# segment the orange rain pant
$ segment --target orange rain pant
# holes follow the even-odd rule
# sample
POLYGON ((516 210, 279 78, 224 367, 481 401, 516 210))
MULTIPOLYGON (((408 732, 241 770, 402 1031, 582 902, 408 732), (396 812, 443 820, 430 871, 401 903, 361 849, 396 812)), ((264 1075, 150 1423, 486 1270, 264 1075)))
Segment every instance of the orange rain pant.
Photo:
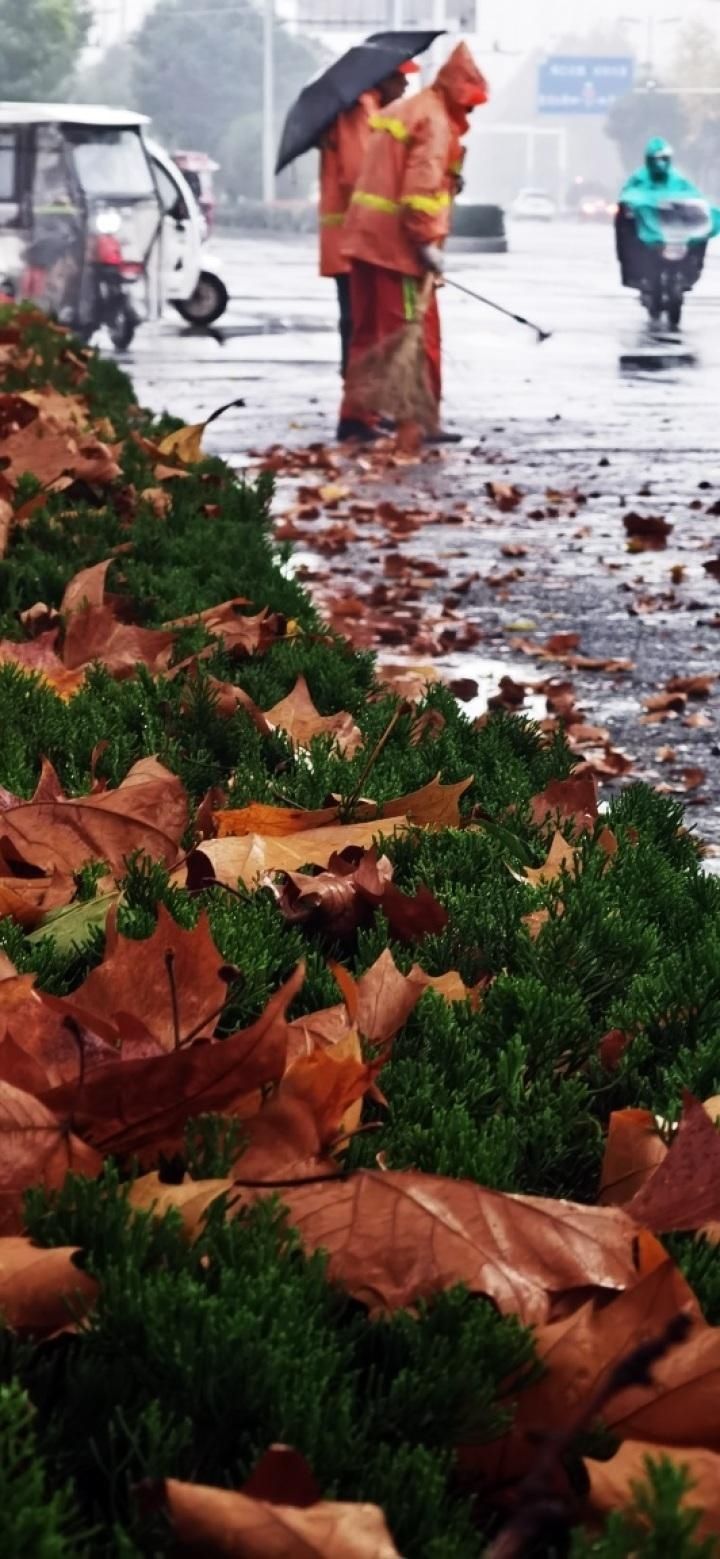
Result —
MULTIPOLYGON (((352 259, 350 289, 352 323, 352 337, 350 347, 350 365, 354 367, 369 350, 401 330, 412 316, 421 284, 416 278, 408 278, 395 271, 352 259)), ((435 290, 424 316, 424 336, 429 382, 439 406, 441 396, 441 334, 437 295, 435 290)), ((367 410, 354 409, 346 392, 341 409, 341 418, 369 422, 373 420, 367 410)))

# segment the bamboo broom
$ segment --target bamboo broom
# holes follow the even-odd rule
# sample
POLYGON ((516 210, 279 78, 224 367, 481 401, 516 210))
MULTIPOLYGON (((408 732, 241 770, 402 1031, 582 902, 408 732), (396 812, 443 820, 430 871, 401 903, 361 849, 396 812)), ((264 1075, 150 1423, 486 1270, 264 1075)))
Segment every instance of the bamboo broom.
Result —
POLYGON ((386 339, 374 346, 350 367, 347 380, 348 399, 360 410, 390 417, 400 429, 408 424, 427 432, 435 432, 438 421, 438 406, 430 385, 424 343, 424 320, 435 286, 435 276, 429 272, 419 290, 414 317, 386 339))

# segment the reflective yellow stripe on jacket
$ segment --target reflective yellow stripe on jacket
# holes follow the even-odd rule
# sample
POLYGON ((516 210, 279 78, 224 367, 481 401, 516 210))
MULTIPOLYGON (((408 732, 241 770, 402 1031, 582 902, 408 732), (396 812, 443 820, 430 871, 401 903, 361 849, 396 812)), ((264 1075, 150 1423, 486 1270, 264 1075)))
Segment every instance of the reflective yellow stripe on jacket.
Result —
POLYGON ((343 225, 345 220, 345 212, 338 213, 328 213, 320 215, 320 227, 339 227, 343 225))
POLYGON ((404 206, 433 216, 451 205, 451 196, 445 191, 435 196, 415 195, 404 195, 399 202, 364 191, 356 190, 352 197, 352 203, 370 209, 396 215, 404 206))
POLYGON ((407 195, 402 197, 401 204, 415 210, 423 212, 429 215, 434 215, 451 205, 451 198, 448 192, 442 192, 434 196, 416 195, 407 195))
POLYGON ((391 214, 397 214, 400 210, 400 203, 388 198, 376 195, 366 191, 356 190, 352 197, 352 204, 391 214))
POLYGON ((400 142, 407 142, 409 138, 409 132, 403 121, 396 117, 377 114, 370 116, 369 123, 371 130, 383 131, 389 134, 396 140, 400 142))

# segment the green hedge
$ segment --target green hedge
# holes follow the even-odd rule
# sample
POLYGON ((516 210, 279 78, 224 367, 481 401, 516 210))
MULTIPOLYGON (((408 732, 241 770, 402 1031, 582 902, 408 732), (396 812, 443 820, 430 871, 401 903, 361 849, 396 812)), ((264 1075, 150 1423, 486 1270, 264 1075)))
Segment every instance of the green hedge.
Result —
MULTIPOLYGON (((539 889, 534 899, 509 869, 543 861, 548 837, 531 822, 529 799, 574 762, 561 739, 548 747, 527 721, 499 714, 477 729, 443 688, 433 688, 424 703, 442 716, 440 735, 411 745, 411 713, 402 714, 363 789, 380 801, 412 791, 440 772, 445 783, 475 775, 462 805, 480 827, 403 836, 388 845, 400 888, 426 883, 449 912, 448 925, 411 950, 394 942, 381 915, 350 944, 285 922, 268 893, 187 895, 147 862, 130 866, 119 926, 130 936, 149 936, 160 900, 187 927, 207 908, 217 945, 244 975, 222 1020, 228 1031, 253 1019, 302 955, 309 973, 293 1012, 310 1012, 337 999, 329 957, 362 973, 389 943, 401 969, 417 959, 431 975, 457 967, 467 983, 494 977, 477 1013, 426 994, 398 1037, 381 1078, 389 1109, 372 1107, 381 1129, 355 1139, 349 1163, 370 1164, 381 1150, 394 1168, 414 1167, 509 1190, 594 1201, 609 1111, 631 1103, 676 1115, 683 1086, 704 1097, 720 1092, 720 883, 705 876, 676 804, 636 785, 608 810, 620 846, 611 871, 596 835, 582 841, 582 872, 563 882, 564 914, 555 913, 556 891, 539 889), (598 1041, 613 1026, 638 1035, 614 1074, 600 1067, 598 1041), (534 903, 552 911, 535 942, 523 918, 534 903)), ((286 1440, 307 1456, 326 1495, 381 1503, 399 1549, 409 1559, 472 1559, 493 1530, 494 1511, 468 1500, 454 1475, 453 1445, 495 1438, 511 1422, 514 1400, 535 1369, 531 1334, 460 1290, 445 1294, 419 1314, 371 1324, 360 1307, 326 1282, 322 1257, 306 1257, 274 1204, 227 1223, 218 1204, 199 1243, 189 1249, 175 1214, 158 1223, 127 1205, 132 1165, 109 1166, 98 1183, 71 1179, 60 1194, 29 1193, 26 1227, 42 1245, 79 1244, 102 1292, 86 1329, 33 1348, 7 1331, 0 1335, 0 1532, 3 1553, 48 1559, 84 1553, 121 1559, 173 1551, 167 1529, 143 1515, 133 1492, 142 1479, 169 1476, 238 1487, 269 1443, 286 1440)), ((154 752, 179 775, 196 802, 211 785, 232 786, 233 804, 265 799, 318 807, 333 793, 350 794, 362 774, 363 754, 348 762, 318 739, 308 763, 281 735, 261 736, 244 711, 222 720, 205 677, 114 682, 99 667, 69 703, 8 666, 0 668, 0 786, 30 797, 46 756, 72 793, 89 788, 93 748, 105 740, 98 772, 116 785, 138 757, 154 752)), ((162 523, 142 505, 133 527, 133 551, 113 564, 108 588, 131 596, 139 620, 152 626, 240 594, 297 620, 306 632, 239 666, 217 648, 205 670, 238 683, 266 708, 288 693, 301 672, 321 713, 349 709, 372 746, 396 705, 375 686, 372 658, 321 634, 313 604, 285 573, 269 535, 269 481, 246 487, 221 462, 208 459, 172 487, 172 507, 162 523)), ((0 566, 0 619, 4 637, 21 637, 17 613, 40 599, 58 606, 67 580, 127 536, 118 494, 105 505, 54 497, 15 538, 0 566)), ((574 1535, 574 1558, 702 1554, 679 1507, 680 1474, 665 1466, 642 1495, 655 1530, 647 1532, 640 1506, 595 1539, 574 1535)), ((104 936, 97 928, 69 952, 4 920, 0 945, 48 991, 68 992, 102 956, 104 936)), ((152 466, 129 434, 161 430, 134 407, 131 387, 114 369, 96 363, 89 388, 94 412, 111 417, 121 438, 124 480, 139 492, 153 484, 152 466)), ((189 1133, 183 1162, 159 1166, 167 1178, 224 1174, 228 1165, 217 1123, 203 1121, 189 1133)), ((711 1319, 720 1313, 720 1260, 713 1249, 676 1239, 674 1247, 711 1319)), ((39 329, 35 382, 69 387, 55 347, 39 329)), ((208 639, 196 627, 180 636, 178 660, 208 639)))

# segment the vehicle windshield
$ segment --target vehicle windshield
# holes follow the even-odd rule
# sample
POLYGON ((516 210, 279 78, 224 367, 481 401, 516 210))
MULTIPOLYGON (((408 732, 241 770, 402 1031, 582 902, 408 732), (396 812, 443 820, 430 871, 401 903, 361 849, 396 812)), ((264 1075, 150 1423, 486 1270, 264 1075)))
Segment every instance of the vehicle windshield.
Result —
POLYGON ((72 146, 76 171, 85 194, 91 197, 134 199, 153 197, 155 192, 151 171, 139 132, 132 129, 66 126, 64 132, 68 143, 72 146))

